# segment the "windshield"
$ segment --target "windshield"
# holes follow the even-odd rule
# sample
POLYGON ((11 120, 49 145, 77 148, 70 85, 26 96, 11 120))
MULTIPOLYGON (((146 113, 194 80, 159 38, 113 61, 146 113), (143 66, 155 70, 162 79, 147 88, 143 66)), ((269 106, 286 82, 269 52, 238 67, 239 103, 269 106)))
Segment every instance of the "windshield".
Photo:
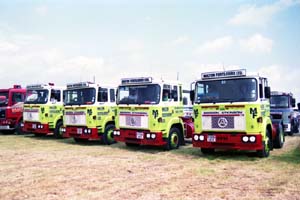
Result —
POLYGON ((195 103, 205 103, 228 102, 240 102, 257 101, 257 83, 256 79, 250 78, 246 79, 234 79, 222 80, 204 81, 200 81, 196 83, 195 90, 195 103))
POLYGON ((0 92, 0 106, 4 106, 8 105, 8 98, 9 94, 8 91, 6 92, 0 92))
POLYGON ((289 100, 288 96, 278 95, 274 96, 271 96, 270 101, 271 105, 269 105, 273 108, 288 108, 289 106, 289 100))
POLYGON ((90 105, 95 103, 96 91, 96 89, 94 88, 80 88, 82 89, 77 89, 65 90, 65 97, 64 101, 65 105, 90 105))
POLYGON ((46 89, 41 89, 39 90, 27 90, 26 94, 26 98, 25 103, 30 104, 44 104, 48 102, 48 97, 49 91, 46 89))
POLYGON ((155 84, 151 84, 147 85, 139 85, 123 86, 119 86, 118 91, 118 98, 117 103, 120 104, 158 104, 160 99, 160 86, 155 84))

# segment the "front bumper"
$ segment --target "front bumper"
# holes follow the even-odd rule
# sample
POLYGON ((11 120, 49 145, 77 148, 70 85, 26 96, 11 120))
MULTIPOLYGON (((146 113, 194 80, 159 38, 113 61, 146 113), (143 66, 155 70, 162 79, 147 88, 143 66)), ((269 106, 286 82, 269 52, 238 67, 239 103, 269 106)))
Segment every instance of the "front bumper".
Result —
POLYGON ((125 129, 117 130, 117 128, 114 132, 114 137, 115 141, 120 142, 122 142, 134 144, 145 145, 158 146, 162 146, 166 145, 166 141, 164 139, 162 135, 162 132, 151 132, 147 130, 139 130, 125 129))
POLYGON ((49 124, 44 124, 37 122, 24 122, 23 131, 25 132, 32 133, 43 134, 45 135, 52 132, 53 131, 49 129, 49 124))
POLYGON ((194 148, 195 147, 201 148, 216 149, 222 149, 243 150, 261 150, 263 149, 262 140, 262 135, 258 134, 254 134, 250 135, 242 133, 233 133, 235 134, 229 133, 204 133, 200 134, 193 134, 192 143, 194 148), (254 136, 255 137, 255 141, 253 141, 254 136), (246 138, 248 138, 247 140, 246 142, 246 138), (244 136, 244 141, 243 139, 244 136))
POLYGON ((16 121, 11 119, 0 119, 0 130, 14 130, 15 128, 16 121))
POLYGON ((68 126, 67 127, 63 127, 63 137, 70 137, 83 139, 96 140, 102 139, 102 138, 98 133, 98 129, 96 128, 78 127, 74 127, 68 126))

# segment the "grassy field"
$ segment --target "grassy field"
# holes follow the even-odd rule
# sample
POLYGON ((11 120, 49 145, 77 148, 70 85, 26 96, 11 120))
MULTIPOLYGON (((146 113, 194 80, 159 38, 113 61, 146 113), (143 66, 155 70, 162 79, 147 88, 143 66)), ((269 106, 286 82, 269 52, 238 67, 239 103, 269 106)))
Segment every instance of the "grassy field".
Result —
POLYGON ((51 137, 37 137, 30 135, 21 136, 0 134, 0 199, 41 199, 45 200, 52 199, 141 199, 145 200, 174 199, 260 199, 300 199, 300 136, 286 137, 286 142, 283 149, 272 151, 270 157, 265 159, 257 158, 253 153, 237 152, 218 152, 214 155, 206 156, 202 155, 199 149, 195 149, 189 144, 177 150, 167 151, 157 148, 141 147, 129 148, 122 144, 117 144, 106 146, 93 142, 82 144, 76 144, 72 139, 56 140, 51 137))

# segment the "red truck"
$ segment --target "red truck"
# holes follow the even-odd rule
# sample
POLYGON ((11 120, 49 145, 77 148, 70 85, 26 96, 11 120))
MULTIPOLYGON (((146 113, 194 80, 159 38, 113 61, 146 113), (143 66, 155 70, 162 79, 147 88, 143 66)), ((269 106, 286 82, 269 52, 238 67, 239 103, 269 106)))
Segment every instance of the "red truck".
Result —
POLYGON ((0 131, 4 133, 13 133, 15 130, 17 134, 21 134, 22 132, 22 127, 23 107, 23 103, 25 99, 26 93, 26 89, 23 88, 19 85, 14 85, 13 88, 4 89, 0 89, 0 131))

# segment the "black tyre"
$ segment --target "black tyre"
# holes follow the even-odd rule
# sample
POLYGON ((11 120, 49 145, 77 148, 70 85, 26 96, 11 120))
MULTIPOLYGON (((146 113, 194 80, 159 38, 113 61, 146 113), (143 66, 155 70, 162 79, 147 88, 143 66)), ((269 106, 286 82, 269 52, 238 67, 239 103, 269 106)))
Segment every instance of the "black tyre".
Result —
POLYGON ((21 126, 23 122, 22 118, 21 120, 19 120, 15 127, 15 133, 18 135, 23 135, 24 133, 22 129, 22 126, 21 126))
POLYGON ((285 135, 283 131, 283 128, 281 124, 279 124, 276 131, 276 137, 274 143, 274 148, 282 148, 285 140, 285 135))
POLYGON ((62 125, 63 127, 63 122, 62 121, 58 121, 54 130, 54 134, 55 138, 59 139, 63 138, 63 134, 61 130, 62 125))
POLYGON ((179 146, 181 142, 180 141, 180 132, 178 128, 174 127, 170 129, 169 135, 167 141, 167 143, 165 149, 167 150, 178 149, 179 146))
POLYGON ((109 145, 115 143, 114 137, 113 133, 115 128, 115 125, 111 124, 110 124, 106 126, 105 131, 103 137, 103 142, 104 144, 109 145))
POLYGON ((266 130, 266 137, 264 141, 262 142, 263 148, 262 150, 258 150, 257 153, 258 156, 262 158, 268 157, 269 156, 271 147, 270 134, 268 130, 266 130))
POLYGON ((213 154, 215 151, 215 149, 211 148, 201 148, 202 155, 203 154, 213 154))
POLYGON ((295 132, 292 131, 288 132, 289 137, 290 136, 293 136, 295 134, 293 133, 295 132))

